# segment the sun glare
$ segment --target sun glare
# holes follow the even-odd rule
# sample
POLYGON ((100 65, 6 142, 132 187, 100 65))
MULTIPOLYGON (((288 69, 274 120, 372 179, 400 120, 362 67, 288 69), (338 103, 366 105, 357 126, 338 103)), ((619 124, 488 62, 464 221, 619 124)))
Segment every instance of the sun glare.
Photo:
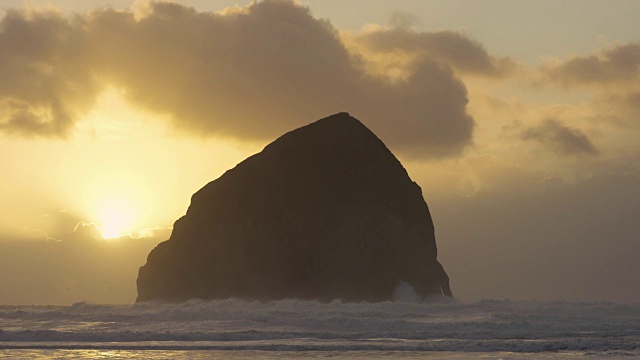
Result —
POLYGON ((102 233, 102 237, 106 239, 111 239, 120 237, 133 230, 132 228, 136 222, 136 213, 133 202, 128 199, 118 196, 113 196, 106 200, 100 207, 98 218, 98 226, 102 233))

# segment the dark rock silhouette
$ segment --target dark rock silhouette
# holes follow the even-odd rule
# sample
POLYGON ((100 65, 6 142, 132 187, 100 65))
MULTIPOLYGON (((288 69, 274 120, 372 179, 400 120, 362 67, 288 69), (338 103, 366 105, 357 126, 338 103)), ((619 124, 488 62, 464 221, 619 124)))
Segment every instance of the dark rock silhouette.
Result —
POLYGON ((432 220, 419 186, 411 180, 402 165, 378 138, 360 122, 346 113, 339 113, 285 134, 194 194, 187 214, 176 222, 170 239, 160 244, 149 254, 147 263, 139 269, 137 302, 150 300, 181 301, 193 298, 220 299, 231 297, 262 300, 293 298, 327 301, 338 298, 347 301, 380 301, 392 299, 395 287, 402 281, 409 282, 420 297, 436 294, 451 296, 448 277, 438 260, 432 220))

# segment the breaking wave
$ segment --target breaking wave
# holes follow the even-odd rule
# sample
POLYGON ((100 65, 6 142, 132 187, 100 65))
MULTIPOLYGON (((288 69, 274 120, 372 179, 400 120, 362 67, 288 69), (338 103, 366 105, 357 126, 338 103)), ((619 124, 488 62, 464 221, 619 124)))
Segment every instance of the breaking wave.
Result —
POLYGON ((486 300, 467 305, 450 298, 425 303, 409 302, 354 303, 285 300, 268 302, 252 302, 230 299, 214 301, 193 300, 182 304, 147 303, 131 305, 101 305, 78 303, 68 307, 54 307, 0 306, 0 349, 42 348, 67 349, 149 349, 286 350, 345 350, 507 352, 591 351, 640 351, 640 305, 610 303, 511 301, 486 300))

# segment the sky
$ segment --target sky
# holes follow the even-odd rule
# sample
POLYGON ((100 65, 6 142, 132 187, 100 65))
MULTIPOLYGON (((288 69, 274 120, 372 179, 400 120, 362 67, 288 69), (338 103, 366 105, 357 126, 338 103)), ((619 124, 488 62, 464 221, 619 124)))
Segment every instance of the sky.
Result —
POLYGON ((439 258, 449 274, 454 295, 463 301, 486 299, 640 302, 640 278, 638 274, 640 195, 640 82, 640 1, 432 1, 410 0, 384 1, 326 0, 286 1, 180 1, 80 0, 38 1, 5 0, 0 3, 0 285, 0 304, 130 303, 136 300, 135 278, 149 251, 169 236, 173 222, 185 213, 194 192, 284 133, 331 114, 347 111, 373 130, 399 158, 423 191, 435 224, 439 258))

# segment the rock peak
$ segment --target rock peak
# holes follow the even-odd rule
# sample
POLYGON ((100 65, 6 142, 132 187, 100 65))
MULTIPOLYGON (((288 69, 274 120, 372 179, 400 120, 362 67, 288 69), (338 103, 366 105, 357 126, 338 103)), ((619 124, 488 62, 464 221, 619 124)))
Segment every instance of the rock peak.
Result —
POLYGON ((318 140, 326 139, 331 141, 344 140, 348 141, 351 137, 351 142, 356 142, 358 138, 365 136, 370 138, 374 138, 380 141, 375 134, 368 129, 363 123, 346 112, 342 112, 320 119, 305 126, 293 130, 283 135, 270 144, 276 143, 296 137, 314 138, 318 140))

